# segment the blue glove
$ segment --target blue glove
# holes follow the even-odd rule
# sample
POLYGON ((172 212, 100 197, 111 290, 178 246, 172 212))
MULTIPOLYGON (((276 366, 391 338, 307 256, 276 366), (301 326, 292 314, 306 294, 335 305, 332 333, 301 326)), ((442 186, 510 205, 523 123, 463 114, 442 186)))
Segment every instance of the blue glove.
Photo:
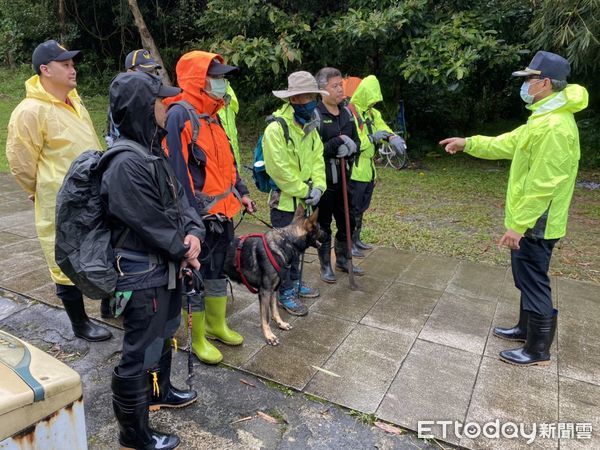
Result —
POLYGON ((389 141, 390 145, 394 148, 397 153, 401 155, 405 153, 407 148, 405 141, 399 136, 395 135, 391 137, 390 137, 389 141))
MULTIPOLYGON (((356 144, 349 136, 345 135, 341 135, 339 136, 344 142, 345 143, 341 145, 345 145, 348 149, 348 153, 344 156, 350 156, 356 153, 357 151, 357 146, 356 144)), ((340 157, 339 155, 337 156, 340 157)), ((338 152, 339 153, 339 149, 338 152)))
POLYGON ((310 206, 316 206, 319 202, 322 195, 322 191, 316 188, 312 188, 308 196, 305 200, 306 204, 310 206))

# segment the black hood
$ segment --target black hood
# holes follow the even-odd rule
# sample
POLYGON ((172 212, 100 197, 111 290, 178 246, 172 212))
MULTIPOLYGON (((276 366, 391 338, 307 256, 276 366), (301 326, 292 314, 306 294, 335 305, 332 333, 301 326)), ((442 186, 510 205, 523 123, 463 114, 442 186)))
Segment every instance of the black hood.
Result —
POLYGON ((160 77, 147 73, 137 71, 121 73, 114 78, 110 86, 109 92, 110 110, 113 121, 121 137, 135 141, 150 149, 155 153, 160 150, 161 142, 166 133, 155 121, 154 107, 162 82, 160 77))

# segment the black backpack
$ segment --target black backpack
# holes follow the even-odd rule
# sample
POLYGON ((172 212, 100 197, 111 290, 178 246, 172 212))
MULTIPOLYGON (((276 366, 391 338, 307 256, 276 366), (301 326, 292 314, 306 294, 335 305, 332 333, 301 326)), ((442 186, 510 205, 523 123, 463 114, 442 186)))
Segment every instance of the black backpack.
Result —
MULTIPOLYGON (((120 138, 114 146, 105 152, 94 150, 86 150, 74 160, 57 195, 56 214, 55 260, 62 271, 88 298, 99 299, 111 296, 116 288, 117 274, 113 264, 114 260, 113 248, 111 242, 111 231, 105 219, 105 209, 100 194, 102 175, 110 160, 116 155, 124 151, 132 151, 141 156, 150 166, 153 177, 156 172, 153 161, 157 159, 145 148, 136 142, 120 138)), ((119 239, 117 247, 122 245, 127 235, 128 229, 119 239)))

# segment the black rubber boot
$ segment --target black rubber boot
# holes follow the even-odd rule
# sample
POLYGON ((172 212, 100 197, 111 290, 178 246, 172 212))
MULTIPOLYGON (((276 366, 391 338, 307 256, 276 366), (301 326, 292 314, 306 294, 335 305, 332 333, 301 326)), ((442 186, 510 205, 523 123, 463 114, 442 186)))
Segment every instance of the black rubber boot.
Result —
POLYGON ((507 340, 512 341, 518 341, 525 342, 527 337, 527 332, 528 312, 523 309, 521 303, 520 310, 520 314, 518 324, 511 328, 494 327, 493 334, 497 337, 507 340))
POLYGON ((374 247, 361 241, 360 236, 362 229, 363 218, 363 214, 361 214, 356 217, 356 223, 355 236, 354 243, 357 248, 361 250, 370 250, 374 247))
MULTIPOLYGON (((347 244, 343 242, 336 240, 334 249, 336 256, 336 268, 343 272, 347 273, 349 272, 348 265, 348 253, 347 244)), ((354 275, 359 276, 364 275, 364 270, 360 268, 353 264, 353 271, 354 275)))
POLYGON ((365 255, 361 249, 357 246, 358 237, 358 233, 355 231, 353 235, 352 244, 352 254, 353 258, 363 258, 366 256, 365 255))
POLYGON ((336 283, 337 281, 336 277, 331 265, 331 236, 327 237, 329 238, 324 239, 321 246, 318 250, 318 254, 320 263, 320 277, 322 281, 329 283, 336 283))
POLYGON ((57 285, 57 295, 62 301, 68 316, 71 322, 72 328, 75 336, 91 342, 103 341, 111 338, 112 334, 107 328, 97 325, 90 320, 85 311, 84 303, 82 294, 75 286, 57 285))
POLYGON ((112 379, 113 407, 120 431, 119 440, 122 449, 149 450, 159 449, 168 450, 176 448, 181 440, 174 434, 165 434, 149 428, 150 380, 146 371, 138 375, 129 377, 119 376, 115 368, 112 379))
POLYGON ((110 303, 112 298, 109 297, 101 299, 101 304, 100 308, 101 318, 106 319, 114 319, 115 317, 114 311, 112 309, 110 303))
POLYGON ((156 411, 162 408, 179 408, 187 406, 193 403, 197 400, 197 394, 195 390, 180 390, 174 387, 170 381, 172 354, 172 350, 170 346, 170 340, 167 340, 160 360, 158 368, 150 372, 150 378, 152 386, 151 393, 151 398, 149 407, 150 411, 156 411))
POLYGON ((550 365, 550 350, 555 334, 557 319, 557 312, 555 309, 551 317, 546 317, 530 312, 529 313, 527 331, 527 339, 524 347, 500 352, 500 359, 504 361, 515 365, 524 366, 536 365, 545 366, 550 365))

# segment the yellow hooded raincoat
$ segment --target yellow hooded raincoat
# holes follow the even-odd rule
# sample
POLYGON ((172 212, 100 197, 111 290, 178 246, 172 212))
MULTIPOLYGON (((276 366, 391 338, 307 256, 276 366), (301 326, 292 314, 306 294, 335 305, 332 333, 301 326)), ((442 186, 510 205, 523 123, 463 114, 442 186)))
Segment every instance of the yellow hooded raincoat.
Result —
POLYGON ((70 280, 59 270, 54 258, 55 221, 55 211, 56 195, 73 160, 86 149, 102 149, 89 115, 76 91, 72 90, 68 96, 72 107, 47 92, 40 83, 39 76, 35 75, 26 81, 26 97, 14 110, 9 121, 6 153, 10 168, 17 181, 26 192, 35 196, 35 221, 37 232, 54 283, 71 285, 70 280))
POLYGON ((477 157, 487 159, 512 159, 507 190, 505 212, 505 227, 521 234, 527 233, 537 238, 556 239, 565 236, 569 207, 575 184, 580 156, 579 134, 573 114, 586 108, 588 103, 588 93, 584 87, 572 83, 562 91, 553 94, 528 107, 532 112, 526 124, 512 131, 496 137, 474 136, 466 139, 465 152, 477 157))
POLYGON ((359 117, 359 132, 361 143, 359 157, 355 159, 355 163, 352 169, 351 179, 355 181, 366 182, 371 182, 375 177, 375 166, 373 160, 375 153, 375 147, 369 138, 370 134, 380 130, 384 130, 393 133, 392 129, 386 124, 381 115, 380 111, 373 107, 376 103, 383 101, 379 82, 374 75, 369 75, 361 81, 353 95, 350 102, 354 107, 359 117))

